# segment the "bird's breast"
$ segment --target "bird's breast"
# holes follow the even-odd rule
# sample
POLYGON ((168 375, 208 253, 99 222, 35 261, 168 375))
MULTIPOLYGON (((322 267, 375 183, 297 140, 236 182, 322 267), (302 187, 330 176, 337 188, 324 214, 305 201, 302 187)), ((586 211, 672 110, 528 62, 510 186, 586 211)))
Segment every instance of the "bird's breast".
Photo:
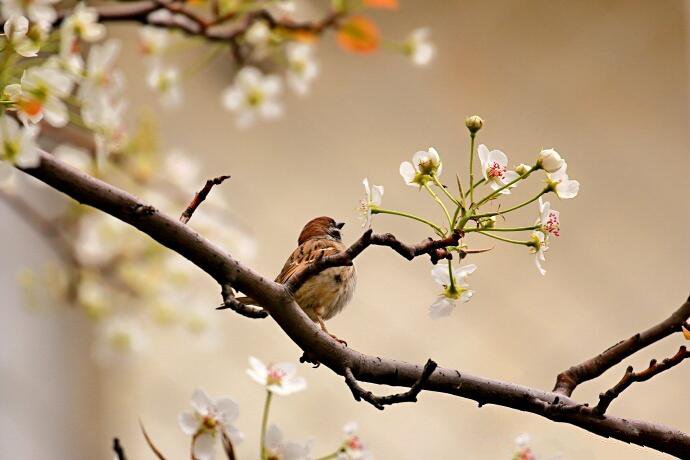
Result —
POLYGON ((300 287, 295 296, 296 301, 305 312, 314 320, 317 315, 325 319, 331 318, 340 312, 352 298, 356 285, 356 274, 353 266, 329 268, 310 278, 300 287))

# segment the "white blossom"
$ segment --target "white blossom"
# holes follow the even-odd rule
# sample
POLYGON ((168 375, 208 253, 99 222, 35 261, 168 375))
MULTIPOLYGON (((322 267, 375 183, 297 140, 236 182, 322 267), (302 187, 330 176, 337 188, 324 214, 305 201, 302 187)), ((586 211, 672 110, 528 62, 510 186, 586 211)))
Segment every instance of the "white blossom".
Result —
POLYGON ((266 365, 255 357, 249 357, 250 368, 247 370, 247 374, 255 381, 261 385, 265 386, 267 390, 280 395, 286 395, 304 390, 306 387, 306 382, 304 378, 296 375, 296 368, 294 364, 290 363, 283 363, 266 365))
POLYGON ((303 444, 299 444, 294 442, 284 441, 282 431, 275 425, 271 424, 266 433, 265 442, 266 455, 269 460, 308 460, 311 458, 310 454, 312 442, 307 442, 303 444))
POLYGON ((565 161, 561 157, 553 148, 541 150, 538 157, 538 164, 548 173, 553 173, 559 170, 565 165, 565 161))
MULTIPOLYGON (((38 166, 40 162, 40 154, 36 142, 36 138, 38 134, 38 128, 34 126, 20 126, 16 120, 8 116, 0 116, 0 159, 20 167, 28 168, 38 166)), ((5 180, 9 175, 9 170, 5 169, 5 180)))
POLYGON ((560 236, 560 227, 559 212, 550 208, 550 202, 544 202, 540 196, 539 201, 539 212, 540 214, 538 224, 542 232, 553 235, 557 237, 560 236))
POLYGON ((139 41, 142 52, 148 56, 157 56, 162 54, 168 47, 170 35, 167 29, 150 26, 144 26, 139 29, 139 41))
POLYGON ((367 229, 371 227, 372 215, 372 207, 377 207, 381 205, 382 199, 384 192, 384 187, 379 185, 370 186, 367 178, 363 179, 363 184, 365 191, 365 198, 360 201, 359 211, 362 221, 362 227, 367 229))
POLYGON ((535 264, 537 268, 541 275, 545 275, 546 271, 541 264, 545 261, 545 253, 548 249, 548 242, 545 234, 541 231, 533 231, 530 237, 530 252, 535 254, 535 264))
POLYGON ((97 164, 101 165, 110 152, 119 148, 123 141, 125 132, 123 118, 124 112, 126 108, 126 101, 122 98, 115 99, 115 97, 103 92, 98 92, 97 94, 83 101, 81 111, 83 120, 86 126, 90 128, 93 132, 96 145, 96 154, 97 164))
POLYGON ((373 460, 374 458, 370 451, 366 447, 357 434, 358 426, 357 422, 348 422, 343 428, 345 438, 337 456, 337 460, 373 460))
POLYGON ((313 55, 313 46, 306 43, 297 43, 293 42, 287 44, 285 50, 288 63, 287 77, 287 81, 291 88, 298 94, 303 95, 307 93, 313 80, 317 78, 319 71, 318 64, 313 55))
POLYGON ((73 86, 73 80, 65 72, 47 65, 38 67, 32 67, 26 70, 22 76, 20 84, 12 84, 5 87, 4 94, 13 103, 12 110, 17 110, 19 118, 25 123, 37 123, 44 118, 50 124, 56 127, 64 127, 69 120, 67 107, 62 100, 70 94, 73 86))
POLYGON ((418 66, 425 66, 429 64, 435 55, 435 47, 431 42, 429 38, 430 33, 430 29, 426 28, 420 28, 412 31, 403 46, 404 53, 409 56, 413 63, 418 66))
POLYGON ((233 84, 223 92, 223 103, 225 107, 237 115, 236 121, 239 128, 245 128, 250 126, 256 121, 257 117, 269 120, 280 117, 283 112, 282 106, 277 99, 282 89, 282 84, 279 78, 273 75, 264 75, 257 69, 253 67, 244 67, 237 74, 233 84))
POLYGON ((443 287, 443 292, 439 295, 434 303, 430 306, 429 315, 435 319, 442 317, 449 316, 455 308, 457 299, 462 303, 469 302, 475 291, 470 288, 466 278, 476 270, 477 266, 473 264, 466 265, 453 270, 453 282, 452 284, 448 266, 439 264, 433 267, 431 271, 432 278, 443 287))
POLYGON ((191 157, 178 149, 173 149, 164 155, 163 168, 166 177, 178 184, 185 189, 190 188, 194 188, 200 186, 200 166, 198 161, 196 161, 191 157))
POLYGON ((579 191, 579 187, 580 185, 578 181, 569 179, 567 172, 567 164, 563 164, 561 168, 555 172, 547 175, 547 181, 550 189, 556 193, 559 198, 564 199, 568 199, 576 197, 579 191))
POLYGON ((179 85, 179 76, 177 68, 164 68, 159 65, 154 65, 149 72, 147 79, 148 87, 158 92, 161 97, 161 104, 165 107, 171 107, 178 106, 182 100, 182 94, 179 85))
POLYGON ((79 89, 79 96, 82 101, 97 97, 101 93, 108 92, 113 98, 124 86, 124 76, 121 70, 115 67, 116 61, 121 48, 120 40, 112 39, 100 44, 92 45, 90 49, 86 64, 86 70, 84 78, 79 89))
POLYGON ((262 48, 266 46, 270 40, 271 32, 270 28, 267 23, 263 20, 258 20, 253 23, 247 30, 244 35, 244 39, 253 46, 258 48, 262 48))
POLYGON ((442 169, 442 163, 439 155, 435 148, 431 147, 426 151, 419 151, 414 154, 411 162, 406 161, 401 163, 399 171, 406 184, 412 186, 422 186, 431 179, 431 175, 440 176, 442 169))
POLYGON ((233 424, 239 415, 239 405, 233 400, 229 398, 211 399, 202 389, 196 389, 192 395, 191 404, 193 411, 185 411, 179 415, 178 422, 181 429, 186 435, 193 436, 193 457, 199 460, 210 460, 214 458, 214 451, 217 440, 225 433, 234 444, 240 443, 244 436, 233 424))
POLYGON ((57 13, 53 5, 61 0, 0 0, 0 15, 5 18, 10 18, 14 16, 24 16, 35 23, 39 23, 46 27, 57 19, 57 13))
MULTIPOLYGON (((501 150, 494 150, 490 151, 484 144, 480 144, 478 148, 478 155, 480 160, 483 176, 485 180, 493 190, 497 190, 505 185, 518 178, 520 176, 514 171, 507 170, 508 158, 501 150)), ((515 183, 511 187, 501 190, 500 194, 510 194, 509 188, 515 187, 515 183)))
POLYGON ((38 26, 33 27, 32 33, 30 34, 29 20, 23 16, 11 16, 4 24, 3 31, 12 48, 20 55, 26 57, 33 57, 37 55, 45 36, 42 32, 42 28, 38 26))
POLYGON ((61 31, 61 39, 71 41, 75 38, 88 42, 94 42, 100 40, 105 36, 106 32, 105 25, 98 23, 98 13, 96 9, 92 7, 88 7, 85 3, 81 2, 74 9, 70 15, 66 17, 62 24, 61 31))

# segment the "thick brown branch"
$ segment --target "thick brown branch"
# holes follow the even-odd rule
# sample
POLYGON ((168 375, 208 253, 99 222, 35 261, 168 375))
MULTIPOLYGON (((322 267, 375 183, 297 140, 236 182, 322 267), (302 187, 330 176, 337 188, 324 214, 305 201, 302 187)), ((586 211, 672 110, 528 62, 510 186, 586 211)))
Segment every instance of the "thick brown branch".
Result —
MULTIPOLYGON (((42 154, 40 166, 24 170, 56 189, 87 205, 95 207, 135 227, 163 245, 187 258, 223 285, 227 283, 250 296, 265 308, 274 320, 297 345, 340 376, 347 367, 357 381, 394 386, 411 387, 419 381, 424 371, 423 366, 364 354, 339 344, 310 320, 284 287, 242 265, 223 250, 174 218, 165 215, 146 203, 115 187, 68 166, 47 154, 42 154)), ((569 397, 559 394, 477 376, 451 369, 438 367, 422 386, 425 391, 435 391, 473 400, 481 404, 493 404, 539 415, 555 421, 570 424, 604 437, 608 437, 650 448, 676 456, 686 456, 690 449, 690 436, 680 431, 660 424, 605 415, 598 417, 586 411, 569 409, 583 407, 569 397)))
POLYGON ((200 191, 196 193, 194 197, 179 219, 183 224, 187 224, 198 207, 207 197, 211 190, 214 186, 222 184, 225 180, 231 178, 228 174, 207 180, 204 186, 200 191))
POLYGON ((690 353, 685 346, 681 346, 679 350, 675 355, 660 362, 653 360, 650 363, 648 368, 642 371, 635 373, 631 365, 627 368, 623 377, 615 386, 605 392, 600 394, 597 406, 593 408, 593 412, 598 415, 603 415, 606 411, 613 400, 616 398, 631 385, 636 382, 643 382, 648 380, 658 374, 679 364, 685 359, 690 357, 690 353))
POLYGON ((434 264, 441 258, 450 257, 445 248, 449 246, 457 246, 461 236, 459 231, 454 232, 451 236, 436 240, 429 238, 415 245, 408 245, 403 243, 390 233, 382 234, 373 234, 373 230, 369 229, 345 251, 338 254, 322 257, 292 277, 289 282, 285 285, 289 292, 296 292, 306 280, 328 268, 347 265, 352 265, 353 260, 367 248, 371 245, 388 246, 408 260, 424 254, 429 254, 434 264))
POLYGON ((681 307, 665 320, 646 330, 616 344, 594 357, 570 368, 559 374, 553 391, 567 396, 571 395, 576 387, 581 383, 596 378, 615 365, 640 350, 674 333, 681 331, 681 327, 690 317, 690 297, 681 307))
POLYGON ((127 460, 127 458, 124 449, 121 444, 119 439, 116 436, 113 440, 113 443, 112 448, 114 452, 115 456, 117 460, 127 460))
POLYGON ((406 392, 383 396, 375 396, 372 392, 365 390, 359 385, 350 368, 344 368, 344 374, 345 380, 356 401, 364 400, 368 402, 378 409, 383 410, 385 405, 391 405, 404 402, 416 402, 419 394, 438 365, 433 360, 429 359, 425 365, 419 378, 406 392))

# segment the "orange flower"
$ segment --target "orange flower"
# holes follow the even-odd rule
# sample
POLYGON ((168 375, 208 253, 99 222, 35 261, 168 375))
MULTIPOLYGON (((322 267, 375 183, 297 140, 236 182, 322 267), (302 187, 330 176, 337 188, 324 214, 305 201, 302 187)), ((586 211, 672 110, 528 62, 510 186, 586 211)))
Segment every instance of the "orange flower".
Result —
POLYGON ((399 8, 399 4, 397 0, 363 0, 363 4, 368 7, 371 8, 383 9, 396 10, 399 8))
POLYGON ((339 44, 343 49, 356 53, 370 53, 374 51, 378 48, 380 40, 379 32, 375 23, 371 20, 362 16, 354 16, 340 26, 337 35, 337 40, 339 44))

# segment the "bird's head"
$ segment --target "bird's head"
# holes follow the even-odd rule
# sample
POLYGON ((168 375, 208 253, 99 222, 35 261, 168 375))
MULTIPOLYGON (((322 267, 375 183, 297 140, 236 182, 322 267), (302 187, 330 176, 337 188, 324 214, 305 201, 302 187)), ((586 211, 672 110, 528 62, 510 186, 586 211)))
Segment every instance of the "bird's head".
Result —
POLYGON ((337 223, 334 219, 326 216, 322 216, 313 219, 304 226, 298 238, 298 245, 302 244, 308 240, 314 238, 331 238, 338 241, 341 241, 341 229, 345 224, 341 222, 337 223))

